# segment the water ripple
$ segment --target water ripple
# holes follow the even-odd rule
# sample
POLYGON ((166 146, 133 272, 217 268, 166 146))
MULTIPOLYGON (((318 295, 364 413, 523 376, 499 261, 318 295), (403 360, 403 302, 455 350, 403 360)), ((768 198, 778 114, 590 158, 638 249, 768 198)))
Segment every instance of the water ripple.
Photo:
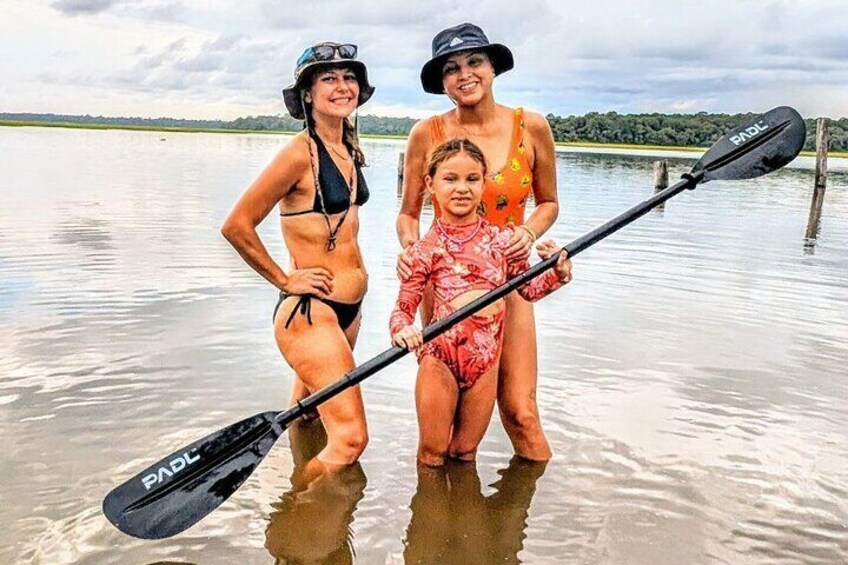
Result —
MULTIPOLYGON (((848 324, 848 169, 836 163, 830 177, 822 224, 816 242, 803 241, 813 179, 808 163, 745 183, 713 182, 682 194, 575 259, 575 282, 536 306, 539 351, 538 404, 555 456, 542 472, 523 482, 517 478, 509 440, 496 418, 481 446, 475 470, 458 474, 464 503, 444 517, 476 524, 493 521, 504 529, 501 541, 475 535, 454 539, 457 557, 484 538, 491 541, 472 549, 483 563, 509 544, 508 563, 840 563, 848 552, 848 397, 846 328, 848 324)), ((242 489, 213 515, 177 538, 155 542, 133 541, 110 527, 98 510, 105 493, 155 458, 254 412, 284 407, 292 375, 274 345, 269 318, 277 294, 222 240, 217 230, 236 198, 286 140, 270 135, 196 135, 3 127, 0 156, 8 188, 0 217, 0 434, 3 446, 0 562, 45 563, 271 563, 265 535, 277 502, 292 489, 293 445, 284 437, 242 489), (44 146, 59 147, 50 166, 42 164, 44 146)), ((363 383, 371 441, 361 465, 367 480, 345 533, 359 562, 402 562, 422 511, 415 457, 417 434, 413 400, 415 362, 408 357, 363 383)), ((561 152, 557 158, 562 216, 547 235, 565 244, 652 194, 650 157, 561 152)), ((397 247, 384 222, 397 209, 396 168, 399 141, 367 141, 372 202, 361 210, 361 241, 371 282, 356 357, 361 362, 387 348, 387 321, 397 287, 394 269, 397 247)), ((276 217, 258 227, 273 257, 287 262, 276 217)), ((670 161, 671 177, 685 172, 693 158, 670 161)))

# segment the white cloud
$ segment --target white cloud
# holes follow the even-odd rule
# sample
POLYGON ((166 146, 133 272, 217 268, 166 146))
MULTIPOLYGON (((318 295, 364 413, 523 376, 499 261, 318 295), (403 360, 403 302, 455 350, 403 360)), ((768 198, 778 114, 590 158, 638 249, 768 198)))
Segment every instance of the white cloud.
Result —
POLYGON ((848 116, 848 22, 842 2, 827 0, 741 0, 733 3, 686 0, 577 1, 535 0, 493 0, 484 5, 472 0, 439 0, 408 2, 317 0, 299 3, 277 0, 251 0, 209 3, 198 0, 0 0, 5 16, 0 37, 0 111, 20 111, 221 118, 282 111, 278 91, 290 81, 293 63, 305 46, 328 38, 357 43, 378 92, 365 112, 419 116, 450 106, 445 98, 422 93, 418 80, 419 67, 429 58, 431 37, 441 28, 471 20, 483 26, 491 40, 508 45, 515 53, 516 69, 495 81, 498 100, 510 104, 521 104, 546 113, 567 114, 594 111, 749 111, 779 104, 793 104, 807 115, 848 116))
POLYGON ((64 14, 74 16, 79 15, 99 13, 107 10, 119 0, 57 0, 50 5, 64 14))

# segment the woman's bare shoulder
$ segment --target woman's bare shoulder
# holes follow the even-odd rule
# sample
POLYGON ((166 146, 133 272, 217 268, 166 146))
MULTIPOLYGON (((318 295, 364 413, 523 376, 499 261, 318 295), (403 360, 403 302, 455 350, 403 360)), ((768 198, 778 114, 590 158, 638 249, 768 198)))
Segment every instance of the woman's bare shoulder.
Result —
POLYGON ((307 133, 303 131, 294 136, 277 154, 274 160, 275 165, 288 167, 297 170, 308 170, 311 164, 310 159, 310 141, 307 133))
POLYGON ((281 198, 311 173, 311 166, 308 136, 299 134, 288 141, 278 152, 253 185, 254 189, 264 192, 269 191, 274 194, 277 199, 281 198))
POLYGON ((519 111, 519 107, 515 107, 509 106, 502 104, 497 104, 496 107, 499 116, 513 116, 515 112, 519 111))
POLYGON ((551 129, 547 118, 540 113, 529 110, 524 110, 524 117, 525 129, 533 135, 550 136, 551 129))
POLYGON ((433 118, 426 118, 420 120, 414 124, 410 131, 407 142, 407 150, 411 152, 419 152, 423 154, 427 153, 432 139, 430 128, 431 128, 430 121, 433 118))
POLYGON ((412 127, 410 131, 409 137, 410 141, 414 139, 419 141, 426 136, 429 137, 430 123, 432 117, 419 119, 412 127))
POLYGON ((294 156, 297 154, 303 154, 308 160, 311 141, 307 132, 303 130, 290 139, 282 149, 282 151, 288 151, 294 156))

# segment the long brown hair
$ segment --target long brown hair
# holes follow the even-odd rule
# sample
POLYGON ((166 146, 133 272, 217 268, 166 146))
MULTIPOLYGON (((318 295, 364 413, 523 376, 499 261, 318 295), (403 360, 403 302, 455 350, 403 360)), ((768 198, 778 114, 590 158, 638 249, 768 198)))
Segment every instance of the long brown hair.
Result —
POLYGON ((487 166, 485 158, 479 147, 468 139, 460 138, 456 138, 447 141, 439 145, 432 154, 429 161, 427 171, 428 176, 434 178, 437 170, 440 165, 447 160, 460 153, 464 153, 479 163, 482 167, 484 177, 487 171, 487 166))

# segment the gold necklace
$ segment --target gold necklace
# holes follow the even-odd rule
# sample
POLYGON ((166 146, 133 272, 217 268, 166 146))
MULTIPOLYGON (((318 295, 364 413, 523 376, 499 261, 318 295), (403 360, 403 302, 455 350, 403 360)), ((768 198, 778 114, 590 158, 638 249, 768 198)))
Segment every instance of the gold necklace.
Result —
POLYGON ((345 161, 346 161, 350 160, 350 156, 348 152, 346 151, 343 153, 339 152, 335 147, 336 146, 330 145, 328 144, 329 147, 333 152, 335 154, 340 158, 345 161))

